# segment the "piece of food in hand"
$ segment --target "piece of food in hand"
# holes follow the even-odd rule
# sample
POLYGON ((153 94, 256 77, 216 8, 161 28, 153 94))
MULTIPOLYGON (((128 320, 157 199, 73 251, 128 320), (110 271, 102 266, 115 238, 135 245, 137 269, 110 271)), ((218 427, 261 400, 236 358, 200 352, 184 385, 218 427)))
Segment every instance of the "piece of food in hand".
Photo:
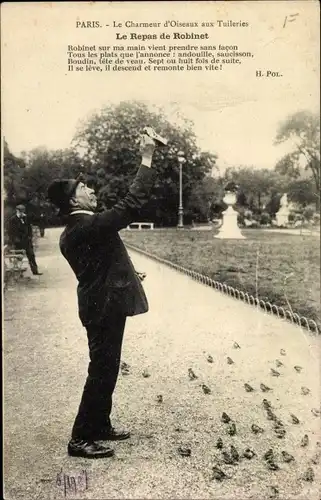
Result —
POLYGON ((168 144, 168 140, 158 134, 152 127, 148 126, 145 126, 143 130, 143 134, 145 134, 158 143, 159 143, 162 145, 166 145, 168 144))
POLYGON ((314 471, 313 471, 312 467, 309 467, 305 472, 302 477, 303 480, 309 482, 313 482, 315 477, 314 471))
POLYGON ((259 434, 264 432, 264 429, 259 426, 255 424, 252 424, 251 429, 254 434, 259 434))
POLYGON ((285 356, 286 354, 286 353, 285 349, 281 349, 280 352, 281 355, 285 356))
POLYGON ((220 438, 219 437, 216 443, 216 448, 218 449, 222 449, 223 447, 223 440, 220 438))
POLYGON ((272 376, 273 376, 277 377, 280 376, 280 372, 279 372, 276 370, 272 368, 271 367, 271 372, 272 376))
POLYGON ((234 361, 231 359, 233 358, 227 357, 227 363, 230 364, 234 364, 234 361))
POLYGON ((150 374, 148 370, 146 369, 144 369, 142 373, 142 375, 145 379, 146 378, 150 377, 150 374))
POLYGON ((295 368, 294 369, 299 373, 302 371, 302 367, 297 365, 293 367, 295 368))
POLYGON ((271 402, 266 399, 263 399, 262 403, 264 408, 267 409, 271 409, 271 402))
POLYGON ((321 415, 321 411, 315 408, 312 408, 311 411, 314 416, 319 417, 321 415))
POLYGON ((188 370, 188 375, 190 379, 190 380, 194 380, 198 378, 194 372, 190 367, 188 370))
POLYGON ((203 384, 201 386, 204 393, 205 394, 210 394, 211 392, 211 390, 207 385, 203 384))
POLYGON ((282 362, 281 361, 277 359, 276 362, 276 366, 279 367, 284 366, 282 362))
POLYGON ((212 468, 213 474, 212 478, 218 481, 222 481, 223 479, 227 477, 225 473, 217 466, 215 466, 212 468))
POLYGON ((283 451, 281 452, 284 462, 289 463, 295 460, 293 455, 292 455, 285 451, 283 451))
POLYGON ((232 423, 229 423, 227 429, 227 433, 232 436, 234 436, 236 433, 236 426, 234 422, 230 422, 232 423))
POLYGON ((178 451, 181 456, 185 456, 186 457, 191 456, 191 449, 188 447, 182 446, 178 448, 178 451))
POLYGON ((158 403, 162 403, 163 401, 163 396, 161 395, 157 395, 157 401, 158 403))
POLYGON ((245 382, 244 387, 247 392, 253 392, 254 390, 252 386, 250 386, 247 382, 246 384, 245 382))
POLYGON ((304 395, 308 395, 310 393, 310 389, 304 386, 302 386, 301 389, 301 394, 304 395))
POLYGON ((235 446, 233 445, 231 445, 230 450, 230 454, 234 461, 239 461, 240 457, 240 456, 235 446))
POLYGON ((227 414, 228 413, 223 412, 222 415, 221 419, 223 423, 228 423, 232 420, 231 419, 227 414))
POLYGON ((298 418, 293 414, 291 414, 292 423, 295 424, 299 424, 300 422, 298 418))
POLYGON ((213 357, 210 355, 207 356, 207 360, 209 363, 213 363, 213 357))
POLYGON ((279 493, 278 487, 277 489, 275 486, 270 486, 270 493, 269 498, 270 498, 274 499, 278 497, 279 493))
POLYGON ((260 385, 260 390, 261 388, 262 392, 268 392, 272 390, 271 388, 262 383, 260 385))
POLYGON ((301 440, 300 445, 302 447, 306 447, 309 443, 309 438, 307 434, 305 434, 301 440))
POLYGON ((234 342, 233 347, 236 349, 240 348, 240 345, 236 342, 234 342))
POLYGON ((252 459, 252 458, 257 455, 256 454, 254 451, 249 448, 248 448, 244 451, 243 456, 248 459, 252 459))

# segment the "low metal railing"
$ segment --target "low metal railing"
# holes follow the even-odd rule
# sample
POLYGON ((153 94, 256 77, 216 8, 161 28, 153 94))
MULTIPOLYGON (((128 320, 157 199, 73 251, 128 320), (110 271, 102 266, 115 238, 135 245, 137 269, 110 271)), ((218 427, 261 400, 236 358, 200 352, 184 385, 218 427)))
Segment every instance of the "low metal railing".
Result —
POLYGON ((201 274, 193 270, 184 267, 162 258, 133 245, 129 243, 125 242, 125 245, 129 248, 150 258, 164 264, 179 272, 184 274, 201 283, 214 289, 224 293, 238 300, 240 300, 258 308, 266 313, 271 313, 282 319, 292 322, 302 328, 306 328, 310 332, 320 333, 320 330, 315 320, 307 318, 281 306, 276 305, 247 293, 229 285, 217 281, 207 276, 201 274))

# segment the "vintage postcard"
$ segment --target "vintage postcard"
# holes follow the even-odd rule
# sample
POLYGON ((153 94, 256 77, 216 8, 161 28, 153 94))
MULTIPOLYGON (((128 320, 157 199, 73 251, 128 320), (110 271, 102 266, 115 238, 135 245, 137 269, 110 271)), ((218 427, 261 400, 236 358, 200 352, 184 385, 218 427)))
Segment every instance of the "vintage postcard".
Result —
POLYGON ((320 7, 317 1, 261 1, 3 2, 1 8, 2 223, 3 309, 3 384, 4 499, 11 500, 40 499, 172 499, 261 500, 269 498, 288 500, 319 500, 321 451, 320 362, 320 7))

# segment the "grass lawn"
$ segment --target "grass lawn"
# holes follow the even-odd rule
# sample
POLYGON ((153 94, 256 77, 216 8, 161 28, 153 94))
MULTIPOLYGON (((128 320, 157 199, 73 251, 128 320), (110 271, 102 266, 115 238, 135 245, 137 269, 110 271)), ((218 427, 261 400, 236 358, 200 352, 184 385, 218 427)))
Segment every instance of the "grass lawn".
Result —
POLYGON ((288 302, 293 311, 315 321, 321 326, 320 313, 320 246, 318 237, 293 235, 256 230, 243 230, 246 240, 220 240, 214 238, 214 231, 180 230, 174 228, 149 231, 122 231, 121 235, 123 240, 151 253, 198 272, 218 281, 230 285, 255 296, 257 291, 259 298, 288 308, 288 302))

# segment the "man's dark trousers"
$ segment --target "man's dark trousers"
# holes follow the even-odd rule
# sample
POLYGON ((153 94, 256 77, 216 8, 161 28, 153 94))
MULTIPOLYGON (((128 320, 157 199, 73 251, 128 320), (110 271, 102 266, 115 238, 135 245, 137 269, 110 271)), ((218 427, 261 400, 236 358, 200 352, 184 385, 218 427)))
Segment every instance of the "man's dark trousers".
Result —
POLYGON ((88 370, 88 374, 79 408, 72 431, 72 438, 77 439, 99 439, 99 431, 108 429, 111 425, 110 420, 110 416, 112 405, 112 396, 116 383, 120 366, 121 350, 126 319, 125 315, 119 313, 117 310, 111 311, 103 325, 92 325, 86 327, 88 340, 90 360, 88 370))
POLYGON ((37 263, 36 263, 34 251, 32 243, 30 241, 25 247, 26 255, 28 259, 30 267, 31 270, 33 274, 37 274, 38 272, 38 270, 37 263))

